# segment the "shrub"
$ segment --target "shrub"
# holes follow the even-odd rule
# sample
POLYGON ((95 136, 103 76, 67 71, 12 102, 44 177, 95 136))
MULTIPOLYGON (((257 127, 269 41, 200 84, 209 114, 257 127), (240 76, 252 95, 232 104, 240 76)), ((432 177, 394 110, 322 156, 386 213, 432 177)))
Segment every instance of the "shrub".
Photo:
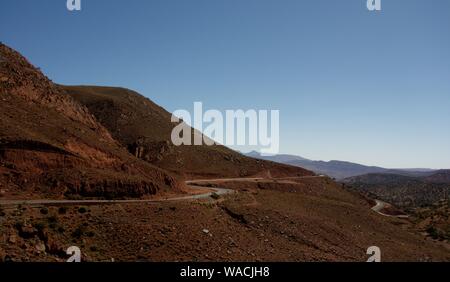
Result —
POLYGON ((61 214, 66 214, 67 212, 67 208, 65 207, 61 207, 58 209, 58 213, 61 214))
POLYGON ((24 225, 23 222, 19 221, 17 221, 14 225, 14 227, 18 230, 20 230, 23 226, 24 225))
POLYGON ((431 226, 426 230, 429 235, 434 239, 439 240, 444 240, 446 236, 445 236, 444 232, 443 232, 437 228, 433 226, 431 226))
POLYGON ((72 237, 75 238, 80 239, 84 234, 85 230, 84 226, 81 225, 75 229, 72 233, 72 237))
POLYGON ((39 231, 43 230, 46 226, 44 223, 40 222, 36 223, 34 223, 33 226, 35 228, 39 231))
POLYGON ((213 194, 212 192, 211 198, 215 199, 216 200, 220 199, 220 195, 214 192, 213 194))
POLYGON ((57 223, 58 221, 58 220, 57 216, 53 215, 51 217, 50 215, 47 219, 48 222, 51 223, 57 223))
POLYGON ((87 211, 86 207, 80 207, 78 210, 79 213, 83 214, 87 212, 87 211))

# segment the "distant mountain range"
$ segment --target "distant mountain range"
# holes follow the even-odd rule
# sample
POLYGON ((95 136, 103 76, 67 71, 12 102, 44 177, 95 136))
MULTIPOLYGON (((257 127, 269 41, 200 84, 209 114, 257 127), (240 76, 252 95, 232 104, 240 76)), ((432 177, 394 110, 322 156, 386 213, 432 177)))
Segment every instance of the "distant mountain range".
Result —
POLYGON ((253 151, 244 155, 246 156, 275 162, 287 164, 304 168, 312 171, 318 174, 323 174, 339 180, 351 177, 356 176, 374 173, 387 173, 415 177, 425 177, 430 175, 437 170, 423 168, 411 169, 390 169, 374 166, 367 166, 355 163, 343 161, 334 160, 326 162, 327 161, 320 161, 310 160, 299 156, 291 155, 286 155, 262 156, 259 152, 253 151))

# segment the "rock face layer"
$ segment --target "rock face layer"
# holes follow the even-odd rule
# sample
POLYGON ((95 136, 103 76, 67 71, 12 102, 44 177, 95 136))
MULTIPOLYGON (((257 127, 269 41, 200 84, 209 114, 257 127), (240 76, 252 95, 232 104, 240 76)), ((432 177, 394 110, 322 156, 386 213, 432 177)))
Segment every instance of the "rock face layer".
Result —
POLYGON ((87 108, 70 97, 63 88, 55 84, 17 52, 0 43, 0 188, 7 194, 21 193, 31 196, 44 194, 51 197, 74 196, 117 197, 138 197, 156 193, 162 190, 176 190, 181 187, 175 178, 169 173, 131 155, 114 139, 106 128, 91 114, 87 108))

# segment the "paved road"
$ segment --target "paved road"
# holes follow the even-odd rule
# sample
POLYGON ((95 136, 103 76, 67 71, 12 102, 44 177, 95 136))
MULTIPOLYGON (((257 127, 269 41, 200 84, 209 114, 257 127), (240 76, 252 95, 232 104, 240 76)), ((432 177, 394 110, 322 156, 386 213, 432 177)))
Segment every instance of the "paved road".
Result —
MULTIPOLYGON (((0 206, 15 206, 20 205, 35 206, 68 205, 85 205, 108 204, 144 203, 190 200, 210 198, 214 194, 221 195, 230 194, 235 192, 234 190, 230 189, 215 187, 208 187, 200 186, 197 184, 226 181, 250 181, 263 180, 268 178, 224 178, 220 179, 209 179, 191 180, 184 182, 192 189, 212 190, 213 191, 201 194, 182 196, 170 198, 142 200, 138 199, 132 200, 51 200, 47 199, 27 200, 0 200, 0 206)), ((290 179, 299 179, 306 178, 325 177, 320 175, 318 176, 288 177, 284 178, 280 178, 277 180, 290 179)))
POLYGON ((20 205, 35 206, 68 205, 84 205, 107 204, 115 204, 138 203, 151 203, 158 202, 175 201, 190 200, 199 199, 203 199, 211 197, 214 193, 218 195, 224 195, 234 193, 234 190, 224 188, 195 186, 189 185, 193 181, 185 181, 191 189, 202 189, 213 190, 210 192, 200 194, 159 199, 139 200, 140 199, 130 200, 50 200, 46 199, 32 200, 0 200, 0 206, 15 206, 20 205))
MULTIPOLYGON (((184 182, 192 189, 207 189, 212 191, 207 193, 161 199, 139 200, 140 199, 132 200, 50 200, 46 199, 38 200, 0 200, 0 206, 4 206, 4 207, 21 205, 34 206, 68 205, 85 205, 108 204, 144 203, 149 203, 173 201, 203 199, 211 197, 214 193, 218 195, 224 195, 234 193, 234 190, 230 189, 214 187, 208 187, 198 186, 199 183, 205 183, 229 181, 251 181, 264 180, 267 178, 224 178, 220 179, 207 179, 191 180, 184 182)), ((371 209, 374 211, 384 216, 403 218, 408 218, 408 215, 401 215, 395 216, 382 213, 381 210, 386 207, 387 203, 376 199, 376 205, 371 209)), ((288 177, 279 179, 277 180, 290 179, 315 178, 326 176, 320 175, 318 176, 288 177)))
POLYGON ((381 212, 385 207, 389 205, 388 203, 379 200, 375 200, 376 202, 376 204, 373 208, 372 206, 372 210, 376 212, 381 215, 389 217, 406 218, 410 217, 407 215, 389 215, 381 212))

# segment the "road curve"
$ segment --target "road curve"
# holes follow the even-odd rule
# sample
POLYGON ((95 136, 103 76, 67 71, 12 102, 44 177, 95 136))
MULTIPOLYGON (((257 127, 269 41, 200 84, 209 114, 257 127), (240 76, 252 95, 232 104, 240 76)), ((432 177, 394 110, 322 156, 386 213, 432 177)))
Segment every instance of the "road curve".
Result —
POLYGON ((381 215, 389 217, 405 218, 409 218, 409 216, 407 215, 389 215, 382 212, 381 211, 389 204, 380 200, 375 200, 376 204, 372 209, 374 211, 381 215))
MULTIPOLYGON (((19 205, 36 206, 66 205, 85 205, 108 204, 146 203, 152 203, 172 201, 193 200, 210 198, 213 194, 224 195, 234 193, 235 190, 217 187, 206 187, 198 185, 199 183, 206 182, 211 183, 211 182, 234 181, 250 181, 263 180, 268 178, 224 178, 220 179, 209 179, 189 180, 184 182, 192 189, 207 189, 213 191, 201 194, 175 197, 171 198, 142 200, 138 199, 124 200, 52 200, 48 199, 26 200, 0 200, 0 206, 15 206, 19 205)), ((295 179, 325 177, 321 175, 317 176, 289 177, 283 178, 279 178, 279 180, 286 179, 295 179)))
POLYGON ((214 187, 193 186, 189 184, 195 182, 191 181, 186 181, 186 184, 192 189, 207 189, 212 191, 207 193, 192 195, 182 196, 170 198, 141 200, 137 199, 133 200, 50 200, 46 199, 32 200, 0 200, 0 206, 15 206, 19 205, 36 206, 66 205, 85 205, 108 204, 115 204, 138 203, 152 203, 172 201, 192 200, 199 199, 205 199, 210 197, 214 194, 220 195, 224 195, 234 193, 234 190, 230 189, 214 187))
MULTIPOLYGON (((207 189, 213 191, 201 194, 161 199, 157 199, 141 200, 137 199, 133 200, 50 200, 46 199, 32 200, 0 200, 0 207, 16 206, 20 205, 33 206, 71 205, 86 205, 109 204, 145 203, 153 203, 173 201, 204 199, 211 197, 213 194, 222 195, 230 194, 235 192, 234 190, 230 189, 215 187, 207 187, 197 185, 203 182, 211 183, 212 182, 235 181, 252 181, 263 180, 266 178, 224 178, 220 179, 209 179, 189 180, 184 182, 192 189, 207 189)), ((387 203, 376 199, 376 205, 371 209, 381 215, 389 217, 407 218, 410 216, 402 215, 395 216, 382 213, 381 210, 386 207, 387 203)), ((322 175, 317 176, 291 177, 288 179, 301 178, 307 178, 326 177, 322 175)), ((286 179, 285 177, 280 179, 286 179)))

